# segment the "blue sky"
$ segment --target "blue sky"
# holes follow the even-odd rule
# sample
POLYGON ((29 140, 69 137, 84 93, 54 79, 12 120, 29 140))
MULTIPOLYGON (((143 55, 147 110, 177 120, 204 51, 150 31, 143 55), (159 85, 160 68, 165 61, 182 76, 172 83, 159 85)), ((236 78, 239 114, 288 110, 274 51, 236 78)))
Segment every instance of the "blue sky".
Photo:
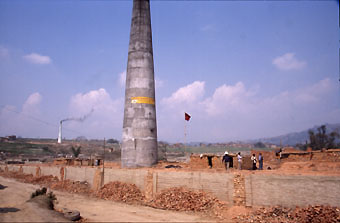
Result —
MULTIPOLYGON (((156 88, 156 101, 159 139, 171 142, 184 141, 184 112, 190 113, 193 118, 187 123, 188 141, 201 141, 220 142, 273 136, 306 129, 324 123, 340 123, 339 46, 339 1, 151 1, 151 10, 156 88)), ((0 135, 14 134, 25 137, 44 137, 57 138, 58 124, 61 119, 72 117, 76 118, 90 114, 84 122, 69 121, 64 123, 64 137, 71 138, 82 135, 88 138, 121 138, 124 94, 124 86, 132 7, 132 1, 38 1, 2 0, 0 4, 0 135)))

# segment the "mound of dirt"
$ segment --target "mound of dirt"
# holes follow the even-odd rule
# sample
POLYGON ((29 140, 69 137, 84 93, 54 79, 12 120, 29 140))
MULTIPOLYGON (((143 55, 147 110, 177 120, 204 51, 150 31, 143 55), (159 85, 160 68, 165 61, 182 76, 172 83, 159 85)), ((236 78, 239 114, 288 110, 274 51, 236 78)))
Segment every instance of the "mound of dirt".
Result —
POLYGON ((246 215, 242 215, 234 218, 235 222, 243 222, 262 223, 267 222, 280 223, 278 222, 295 223, 297 222, 302 223, 333 223, 340 222, 340 209, 335 207, 325 206, 310 206, 303 208, 297 207, 293 209, 290 208, 276 207, 261 208, 253 212, 246 215))
POLYGON ((104 185, 96 194, 97 197, 107 200, 122 201, 128 203, 141 203, 143 202, 145 198, 141 191, 139 190, 137 186, 133 184, 129 184, 116 181, 112 182, 110 182, 104 185))
POLYGON ((53 200, 46 195, 38 195, 40 196, 36 196, 27 201, 27 202, 31 202, 36 203, 39 207, 44 209, 53 210, 54 205, 53 204, 53 200))

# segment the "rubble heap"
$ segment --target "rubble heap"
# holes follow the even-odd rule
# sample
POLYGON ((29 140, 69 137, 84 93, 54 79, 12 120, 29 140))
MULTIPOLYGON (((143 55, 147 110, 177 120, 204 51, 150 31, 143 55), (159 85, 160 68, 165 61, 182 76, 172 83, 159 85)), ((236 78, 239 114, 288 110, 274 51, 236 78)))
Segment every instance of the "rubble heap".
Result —
POLYGON ((211 210, 218 201, 216 198, 210 196, 202 191, 191 191, 185 188, 179 187, 181 188, 172 188, 164 190, 159 194, 156 197, 149 205, 156 208, 172 210, 181 211, 206 211, 211 210))
POLYGON ((18 172, 12 171, 14 172, 10 171, 6 172, 2 171, 1 170, 0 175, 7 178, 13 178, 17 179, 22 182, 23 181, 26 179, 33 178, 33 175, 31 174, 25 174, 18 172))
POLYGON ((238 216, 234 218, 235 222, 245 222, 262 223, 266 222, 279 223, 279 222, 294 223, 298 222, 301 223, 335 223, 340 222, 340 209, 335 207, 325 206, 309 206, 305 208, 298 207, 294 208, 272 207, 265 208, 261 208, 247 215, 238 216))
POLYGON ((35 184, 44 185, 49 187, 52 183, 60 181, 58 179, 58 178, 51 175, 47 175, 49 176, 31 177, 33 178, 26 177, 24 180, 25 183, 30 183, 35 184))
POLYGON ((129 184, 116 181, 112 182, 110 182, 104 185, 96 194, 97 197, 101 198, 106 200, 121 201, 128 203, 143 203, 145 197, 135 184, 129 184))
POLYGON ((88 195, 92 193, 92 191, 89 184, 85 181, 81 182, 77 181, 63 180, 65 181, 58 181, 50 185, 51 190, 52 189, 70 192, 71 193, 88 194, 88 195))
POLYGON ((76 182, 68 180, 61 181, 56 177, 51 175, 45 176, 35 177, 34 178, 32 174, 26 174, 15 172, 0 172, 0 175, 9 178, 14 178, 21 182, 27 183, 36 184, 48 187, 52 189, 70 192, 71 193, 90 194, 93 192, 90 188, 90 186, 86 181, 82 182, 76 181, 76 182))

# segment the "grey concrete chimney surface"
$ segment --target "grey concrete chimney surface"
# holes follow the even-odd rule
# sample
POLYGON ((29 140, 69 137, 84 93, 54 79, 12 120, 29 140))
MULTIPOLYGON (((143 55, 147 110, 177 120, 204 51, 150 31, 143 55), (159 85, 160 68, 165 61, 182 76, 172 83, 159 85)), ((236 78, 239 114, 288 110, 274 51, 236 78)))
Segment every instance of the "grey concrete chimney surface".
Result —
POLYGON ((149 0, 133 0, 133 6, 128 56, 128 60, 126 78, 125 102, 122 141, 121 162, 121 166, 130 168, 137 167, 147 167, 156 164, 158 159, 157 148, 157 128, 156 119, 155 96, 154 68, 153 59, 152 36, 150 10, 150 4, 149 0))

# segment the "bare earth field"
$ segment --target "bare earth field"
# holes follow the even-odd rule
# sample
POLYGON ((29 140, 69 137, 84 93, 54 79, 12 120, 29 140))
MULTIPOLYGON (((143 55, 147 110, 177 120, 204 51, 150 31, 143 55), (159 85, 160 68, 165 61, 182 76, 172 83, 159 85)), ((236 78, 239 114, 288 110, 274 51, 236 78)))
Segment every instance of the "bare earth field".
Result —
MULTIPOLYGON (((57 201, 55 207, 56 210, 64 208, 81 211, 80 212, 85 221, 92 222, 202 222, 215 221, 213 219, 195 214, 171 211, 161 210, 143 206, 131 205, 110 201, 103 200, 95 198, 91 198, 86 196, 57 191, 53 191, 57 198, 57 201)), ((0 183, 3 187, 0 191, 0 222, 61 222, 68 221, 56 212, 40 208, 34 204, 26 201, 28 200, 32 192, 41 187, 40 186, 30 184, 22 183, 12 179, 0 177, 0 183)))

